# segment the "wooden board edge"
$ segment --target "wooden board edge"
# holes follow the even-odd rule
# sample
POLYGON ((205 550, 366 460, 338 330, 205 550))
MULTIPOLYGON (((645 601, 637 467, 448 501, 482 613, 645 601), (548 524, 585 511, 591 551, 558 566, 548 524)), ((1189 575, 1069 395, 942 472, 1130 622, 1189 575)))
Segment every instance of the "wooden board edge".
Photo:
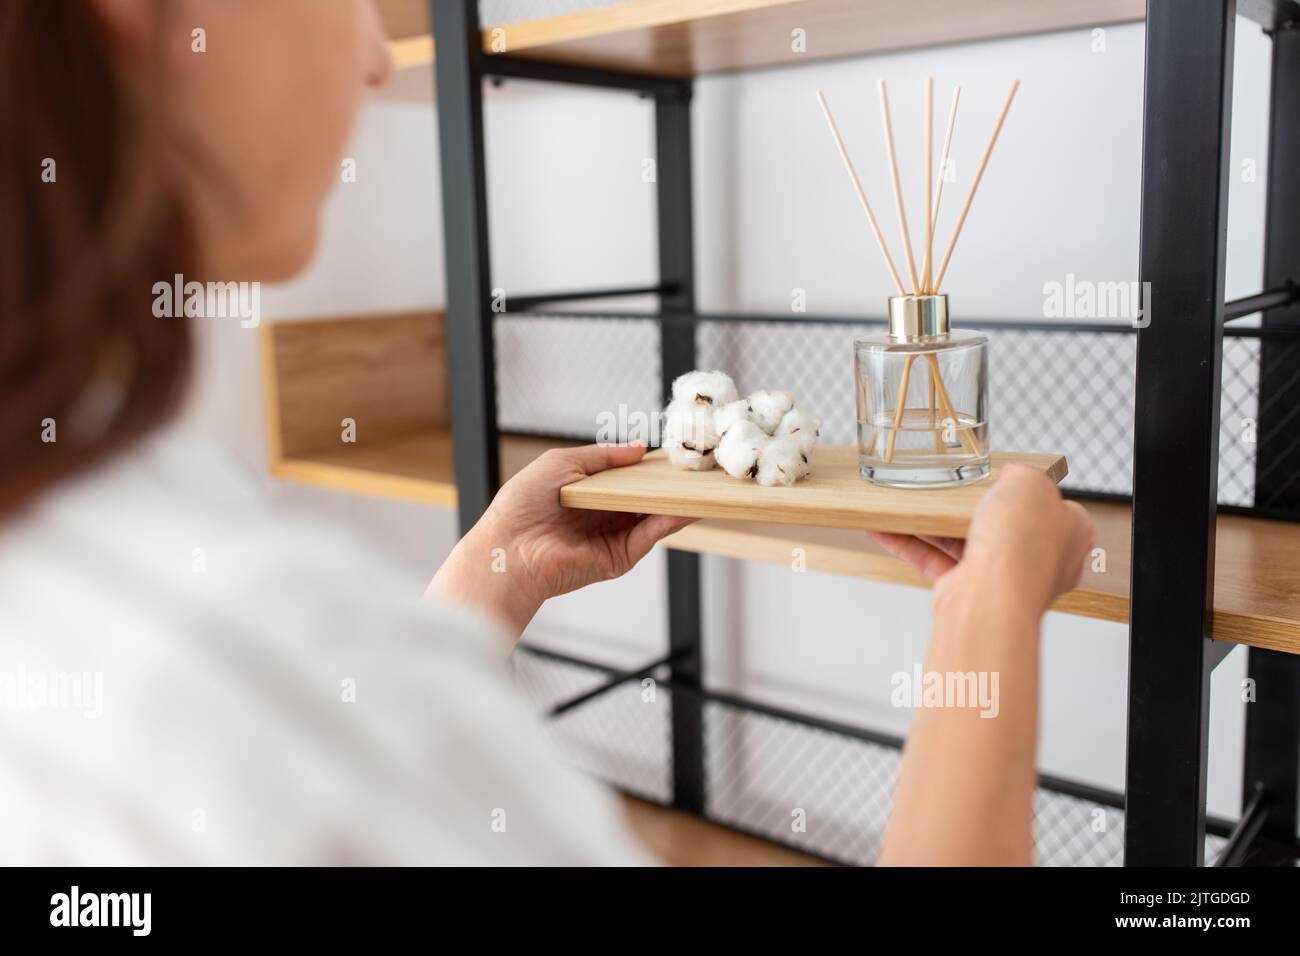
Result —
POLYGON ((1300 654, 1300 622, 1260 616, 1248 616, 1235 612, 1215 609, 1212 622, 1214 639, 1247 646, 1256 647, 1292 654, 1300 654))
MULTIPOLYGON (((664 540, 664 546, 671 549, 771 564, 790 564, 801 558, 806 569, 909 587, 930 588, 930 582, 904 562, 890 556, 815 543, 802 546, 795 540, 782 536, 757 534, 748 530, 705 525, 691 525, 664 540), (801 548, 803 555, 796 555, 795 548, 801 548)), ((1054 611, 1116 623, 1127 623, 1130 602, 1122 595, 1079 587, 1062 596, 1052 607, 1054 611)))
POLYGON ((695 0, 689 5, 677 0, 634 0, 627 2, 484 28, 484 53, 509 53, 608 35, 653 29, 778 7, 799 5, 804 0, 695 0), (505 50, 493 49, 497 30, 504 30, 505 50))
POLYGON ((259 328, 259 361, 262 384, 263 418, 266 457, 268 470, 274 471, 283 458, 280 404, 273 323, 262 323, 259 328))
POLYGON ((394 67, 397 71, 434 64, 436 56, 433 35, 423 35, 402 39, 389 41, 388 48, 393 60, 394 67))
POLYGON ((455 484, 401 476, 302 459, 284 459, 275 463, 270 470, 272 476, 281 480, 339 491, 441 507, 455 507, 458 499, 455 484))

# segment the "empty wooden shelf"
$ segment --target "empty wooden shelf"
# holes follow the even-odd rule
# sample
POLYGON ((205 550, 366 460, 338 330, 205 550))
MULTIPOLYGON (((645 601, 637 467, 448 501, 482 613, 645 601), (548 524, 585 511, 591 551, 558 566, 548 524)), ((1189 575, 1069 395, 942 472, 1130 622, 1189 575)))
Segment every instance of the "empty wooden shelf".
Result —
MULTIPOLYGON (((276 323, 262 326, 262 358, 269 471, 273 476, 298 483, 442 506, 454 506, 457 500, 446 379, 446 356, 441 312, 418 312, 276 323)), ((515 473, 556 442, 521 436, 501 437, 501 468, 503 479, 515 473)))
MULTIPOLYGON (((451 434, 444 430, 421 432, 377 441, 361 442, 280 459, 270 465, 271 474, 283 480, 347 492, 454 508, 457 502, 451 434)), ((500 441, 501 480, 506 480, 545 451, 556 446, 558 442, 529 436, 503 435, 500 441)))
MULTIPOLYGON (((732 478, 719 469, 696 473, 671 466, 663 451, 653 452, 637 465, 602 472, 561 489, 561 504, 572 508, 736 520, 752 520, 825 527, 866 529, 964 537, 975 506, 991 484, 992 478, 957 488, 901 490, 874 485, 859 478, 856 446, 824 445, 813 450, 811 476, 790 487, 765 487, 751 481, 732 478)), ((998 469, 1013 462, 1036 468, 1059 482, 1067 473, 1065 458, 1058 454, 992 453, 994 478, 998 469)))

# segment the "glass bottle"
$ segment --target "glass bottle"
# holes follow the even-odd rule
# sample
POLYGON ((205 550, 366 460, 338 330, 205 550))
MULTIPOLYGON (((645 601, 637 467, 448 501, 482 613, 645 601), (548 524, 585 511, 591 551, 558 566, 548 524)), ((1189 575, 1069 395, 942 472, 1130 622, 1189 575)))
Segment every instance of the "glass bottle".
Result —
POLYGON ((950 329, 947 295, 890 297, 888 333, 855 339, 855 361, 860 475, 865 479, 885 486, 939 488, 979 481, 989 474, 987 406, 987 338, 975 333, 950 329))

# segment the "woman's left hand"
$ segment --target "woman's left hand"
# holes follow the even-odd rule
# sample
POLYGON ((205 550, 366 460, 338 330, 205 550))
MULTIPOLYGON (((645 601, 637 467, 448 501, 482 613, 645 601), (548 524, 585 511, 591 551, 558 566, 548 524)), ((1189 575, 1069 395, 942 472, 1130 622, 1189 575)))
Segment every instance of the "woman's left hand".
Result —
POLYGON ((642 445, 591 445, 548 451, 505 483, 483 516, 455 548, 430 585, 429 595, 481 608, 520 635, 543 601, 596 582, 618 577, 630 570, 660 540, 694 521, 690 518, 652 516, 562 508, 559 503, 559 488, 609 468, 635 464, 646 454, 642 445))

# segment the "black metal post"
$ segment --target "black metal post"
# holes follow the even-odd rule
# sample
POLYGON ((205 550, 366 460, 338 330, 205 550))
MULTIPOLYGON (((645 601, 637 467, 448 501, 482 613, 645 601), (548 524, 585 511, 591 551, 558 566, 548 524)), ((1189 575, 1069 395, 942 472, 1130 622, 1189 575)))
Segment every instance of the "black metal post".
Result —
POLYGON ((1144 305, 1150 323, 1139 331, 1137 352, 1125 853, 1126 864, 1199 866, 1203 864, 1210 662, 1207 650, 1212 623, 1222 331, 1235 0, 1149 0, 1146 30, 1141 279, 1151 284, 1144 305))
POLYGON ((470 528, 487 507, 499 484, 499 445, 497 432, 493 324, 482 110, 483 52, 477 0, 431 0, 437 55, 435 64, 443 210, 447 329, 455 475, 459 498, 459 520, 462 534, 470 528))
MULTIPOLYGON (((1297 834, 1298 794, 1297 775, 1300 770, 1300 656, 1258 648, 1249 649, 1248 674, 1254 684, 1254 699, 1247 704, 1243 800, 1259 789, 1263 794, 1261 838, 1290 843, 1297 834)), ((1300 274, 1300 82, 1300 31, 1293 25, 1274 33, 1266 215, 1265 286, 1278 285, 1300 274)), ((1255 504, 1300 510, 1300 443, 1294 442, 1300 398, 1300 351, 1292 340, 1261 339, 1260 349, 1255 504)), ((1263 323, 1268 328, 1300 328, 1300 305, 1292 304, 1266 312, 1263 323)))
MULTIPOLYGON (((656 95, 656 170, 660 285, 674 290, 661 296, 661 311, 670 314, 692 314, 695 308, 691 144, 691 83, 684 81, 656 95)), ((697 554, 671 550, 667 551, 669 651, 680 659, 671 669, 671 682, 684 689, 700 688, 702 679, 701 637, 702 631, 700 559, 697 554)), ((672 696, 673 806, 698 814, 705 813, 705 791, 703 701, 698 695, 677 691, 672 696)), ((665 403, 670 398, 672 379, 695 366, 695 324, 668 321, 660 323, 662 388, 665 403)))

